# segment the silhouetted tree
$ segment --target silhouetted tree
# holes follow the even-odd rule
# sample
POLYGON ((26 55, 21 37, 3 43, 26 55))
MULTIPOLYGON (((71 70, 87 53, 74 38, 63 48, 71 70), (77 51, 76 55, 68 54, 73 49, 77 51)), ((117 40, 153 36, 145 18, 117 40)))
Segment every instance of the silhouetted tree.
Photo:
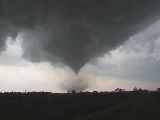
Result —
POLYGON ((136 86, 133 90, 133 91, 137 91, 138 90, 136 86))
POLYGON ((116 88, 115 91, 115 92, 119 92, 120 88, 116 88))
POLYGON ((159 89, 158 87, 156 91, 160 92, 160 88, 159 89))
POLYGON ((71 93, 74 94, 77 92, 74 90, 73 89, 71 93))
POLYGON ((93 94, 98 94, 98 91, 93 91, 93 94))
POLYGON ((124 92, 126 90, 124 89, 117 88, 116 87, 115 92, 124 92))
POLYGON ((140 87, 138 90, 139 91, 143 91, 140 87))

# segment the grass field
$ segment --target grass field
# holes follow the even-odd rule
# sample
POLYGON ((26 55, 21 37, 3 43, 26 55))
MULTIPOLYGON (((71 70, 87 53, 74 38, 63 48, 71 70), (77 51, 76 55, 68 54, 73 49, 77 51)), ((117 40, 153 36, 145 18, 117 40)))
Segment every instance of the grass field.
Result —
POLYGON ((51 120, 49 119, 56 120, 160 120, 160 93, 158 92, 144 93, 140 93, 136 94, 132 92, 120 92, 116 93, 112 92, 113 93, 87 93, 63 94, 41 93, 10 93, 6 94, 2 93, 0 96, 0 120, 51 120))
POLYGON ((138 96, 127 100, 111 106, 101 111, 85 116, 77 120, 104 120, 108 119, 109 120, 159 120, 160 118, 160 102, 158 100, 151 96, 138 96))

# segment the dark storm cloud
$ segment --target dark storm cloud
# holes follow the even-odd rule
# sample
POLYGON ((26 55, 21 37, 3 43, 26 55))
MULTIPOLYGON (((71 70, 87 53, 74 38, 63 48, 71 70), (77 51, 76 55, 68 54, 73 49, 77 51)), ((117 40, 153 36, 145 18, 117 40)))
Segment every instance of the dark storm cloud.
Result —
POLYGON ((160 0, 94 0, 13 0, 0 0, 0 33, 1 37, 0 44, 0 48, 4 47, 6 36, 16 36, 17 32, 23 32, 24 34, 23 49, 24 47, 24 57, 31 60, 36 62, 49 60, 48 61, 54 62, 52 63, 59 61, 68 65, 77 73, 83 65, 87 62, 96 57, 102 55, 112 49, 123 43, 128 37, 143 29, 155 21, 159 18, 160 6, 160 0))

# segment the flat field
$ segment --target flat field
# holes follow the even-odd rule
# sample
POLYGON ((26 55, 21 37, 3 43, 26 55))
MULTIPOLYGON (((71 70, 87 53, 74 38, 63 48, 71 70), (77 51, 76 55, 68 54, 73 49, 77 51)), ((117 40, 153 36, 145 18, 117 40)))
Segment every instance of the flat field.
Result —
POLYGON ((97 93, 69 93, 71 94, 65 93, 44 93, 46 92, 38 93, 0 93, 0 120, 160 120, 160 93, 158 92, 113 92, 107 93, 109 92, 97 93))

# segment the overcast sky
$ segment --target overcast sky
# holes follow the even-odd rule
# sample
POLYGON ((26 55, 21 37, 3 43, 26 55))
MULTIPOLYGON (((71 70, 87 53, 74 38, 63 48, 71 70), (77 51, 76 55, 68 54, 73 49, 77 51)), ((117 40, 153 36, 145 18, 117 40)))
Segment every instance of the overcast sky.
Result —
POLYGON ((6 43, 6 50, 3 51, 0 56, 0 91, 42 91, 63 92, 67 90, 64 88, 83 90, 97 90, 101 91, 106 90, 113 90, 118 87, 123 88, 130 90, 136 86, 145 89, 154 89, 160 86, 160 73, 159 75, 160 67, 160 21, 158 21, 148 27, 144 30, 130 37, 125 43, 113 50, 103 56, 97 58, 91 61, 84 66, 77 76, 67 65, 62 67, 56 64, 52 64, 48 61, 35 63, 25 59, 22 57, 23 53, 22 43, 24 34, 21 31, 17 36, 15 41, 10 37, 7 38, 6 43), (73 83, 76 82, 76 84, 73 83))
POLYGON ((160 0, 78 0, 14 0, 14 2, 10 0, 0 0, 0 91, 43 91, 62 92, 70 90, 84 91, 87 90, 91 91, 94 90, 102 91, 107 90, 113 90, 118 87, 130 90, 136 86, 145 89, 155 89, 160 86, 160 73, 159 75, 160 67, 160 0))

